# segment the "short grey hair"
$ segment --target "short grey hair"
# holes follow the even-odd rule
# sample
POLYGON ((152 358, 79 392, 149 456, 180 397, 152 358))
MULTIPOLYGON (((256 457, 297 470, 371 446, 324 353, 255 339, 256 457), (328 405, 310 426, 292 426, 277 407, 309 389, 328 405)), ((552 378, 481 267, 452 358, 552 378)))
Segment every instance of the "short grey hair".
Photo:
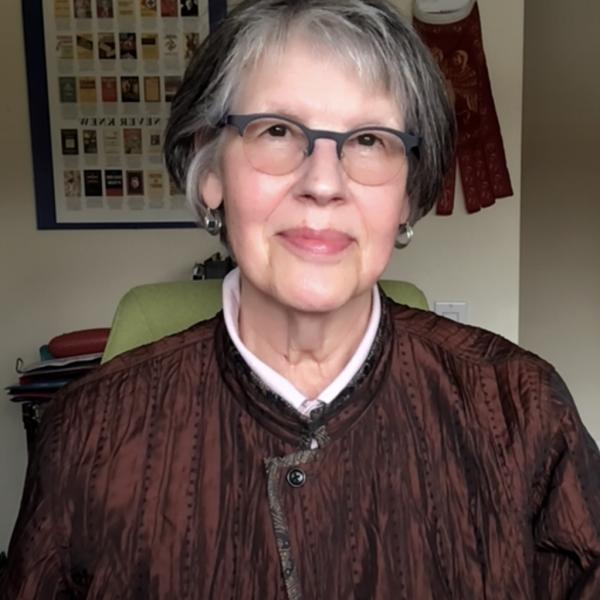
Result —
MULTIPOLYGON (((188 200, 202 221, 207 209, 200 195, 200 185, 210 168, 217 168, 222 130, 219 124, 228 113, 244 69, 256 65, 267 52, 281 52, 292 35, 299 34, 322 47, 352 67, 365 83, 381 87, 393 96, 403 114, 406 132, 420 136, 419 158, 410 162, 407 185, 410 208, 410 222, 414 223, 431 209, 442 192, 444 178, 453 157, 455 138, 455 122, 444 79, 428 50, 397 10, 385 0, 247 0, 235 8, 230 14, 203 42, 188 65, 180 88, 174 98, 165 137, 164 153, 170 176, 181 189, 185 189, 188 200)), ((223 203, 218 210, 225 225, 223 203)))

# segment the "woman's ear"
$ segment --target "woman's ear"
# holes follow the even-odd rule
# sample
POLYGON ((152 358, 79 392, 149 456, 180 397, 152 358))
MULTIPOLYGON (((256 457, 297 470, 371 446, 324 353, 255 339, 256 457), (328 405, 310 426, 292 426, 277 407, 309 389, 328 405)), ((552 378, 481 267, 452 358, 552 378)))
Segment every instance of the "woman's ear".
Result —
POLYGON ((207 207, 214 210, 220 206, 223 200, 223 187, 220 176, 213 171, 209 171, 200 186, 200 191, 202 199, 207 207))

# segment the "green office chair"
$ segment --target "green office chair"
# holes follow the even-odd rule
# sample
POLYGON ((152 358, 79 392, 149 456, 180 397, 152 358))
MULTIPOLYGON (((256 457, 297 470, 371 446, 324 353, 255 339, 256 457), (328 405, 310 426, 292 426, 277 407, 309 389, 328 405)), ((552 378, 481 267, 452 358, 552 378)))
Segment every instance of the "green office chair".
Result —
MULTIPOLYGON (((121 299, 115 313, 109 338, 101 362, 106 362, 115 356, 128 350, 154 341, 187 328, 197 322, 211 318, 221 309, 221 288, 222 280, 211 279, 207 280, 149 284, 133 288, 121 299)), ((381 280, 380 284, 385 293, 396 302, 417 308, 428 309, 427 301, 422 291, 411 283, 399 281, 381 280)))

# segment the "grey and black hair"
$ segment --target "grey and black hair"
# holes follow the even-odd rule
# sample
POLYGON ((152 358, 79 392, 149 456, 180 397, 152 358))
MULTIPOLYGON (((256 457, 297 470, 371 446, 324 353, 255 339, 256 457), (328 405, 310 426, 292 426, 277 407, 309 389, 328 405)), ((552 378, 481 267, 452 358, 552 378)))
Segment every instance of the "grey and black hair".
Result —
MULTIPOLYGON (((441 193, 444 178, 453 156, 455 135, 455 123, 444 80, 429 51, 395 8, 385 0, 247 0, 236 7, 230 14, 203 42, 188 65, 180 88, 173 101, 165 138, 164 152, 170 176, 181 189, 185 189, 188 200, 202 221, 206 208, 200 195, 200 185, 208 170, 217 166, 222 128, 218 125, 229 111, 244 70, 255 65, 266 52, 281 52, 292 35, 301 35, 351 66, 365 83, 381 87, 395 98, 404 118, 405 130, 420 137, 419 158, 410 162, 407 184, 410 207, 410 222, 414 223, 430 210, 441 193)), ((219 209, 224 224, 223 203, 219 209)))

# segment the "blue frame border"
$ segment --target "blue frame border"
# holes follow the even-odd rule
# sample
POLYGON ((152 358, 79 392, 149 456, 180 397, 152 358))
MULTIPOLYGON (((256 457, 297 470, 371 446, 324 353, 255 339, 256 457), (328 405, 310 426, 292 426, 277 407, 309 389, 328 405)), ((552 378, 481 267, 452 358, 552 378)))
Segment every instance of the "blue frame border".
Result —
MULTIPOLYGON (((129 229, 195 228, 198 224, 191 222, 107 222, 58 223, 56 217, 52 155, 46 58, 45 53, 45 37, 42 0, 22 0, 22 6, 30 127, 37 226, 37 230, 129 229)), ((209 21, 211 32, 227 14, 227 0, 208 0, 209 21)))

